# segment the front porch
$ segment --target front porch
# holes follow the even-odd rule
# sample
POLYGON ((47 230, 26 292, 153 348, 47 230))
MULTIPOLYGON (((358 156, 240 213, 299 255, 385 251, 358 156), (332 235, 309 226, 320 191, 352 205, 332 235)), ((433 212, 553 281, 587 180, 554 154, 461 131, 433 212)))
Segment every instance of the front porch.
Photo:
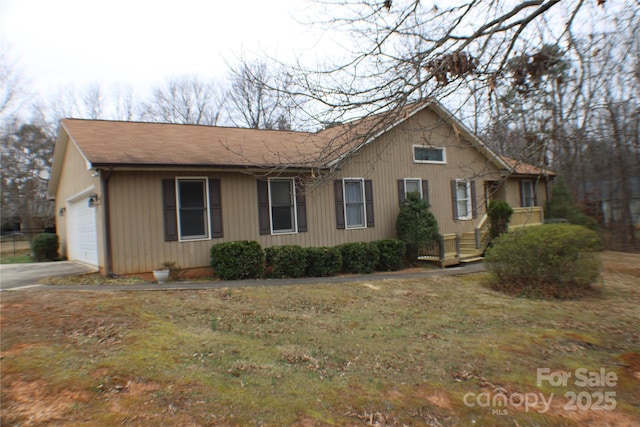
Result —
MULTIPOLYGON (((418 260, 438 263, 441 267, 445 267, 458 264, 478 261, 483 259, 483 254, 490 242, 490 238, 489 233, 490 223, 486 213, 473 231, 466 232, 459 236, 456 234, 446 234, 442 235, 440 242, 435 242, 430 245, 423 248, 420 252, 418 260)), ((513 208, 513 214, 509 223, 509 229, 513 230, 522 227, 540 225, 544 223, 544 214, 541 206, 513 208)))

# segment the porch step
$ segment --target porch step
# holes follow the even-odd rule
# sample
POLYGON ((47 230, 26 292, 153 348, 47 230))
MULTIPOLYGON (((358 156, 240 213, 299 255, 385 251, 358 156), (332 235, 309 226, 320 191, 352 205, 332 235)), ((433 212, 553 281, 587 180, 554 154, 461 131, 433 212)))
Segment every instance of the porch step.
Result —
POLYGON ((462 258, 461 256, 460 261, 462 263, 469 263, 476 262, 484 260, 484 257, 480 256, 475 256, 477 257, 466 258, 462 258))

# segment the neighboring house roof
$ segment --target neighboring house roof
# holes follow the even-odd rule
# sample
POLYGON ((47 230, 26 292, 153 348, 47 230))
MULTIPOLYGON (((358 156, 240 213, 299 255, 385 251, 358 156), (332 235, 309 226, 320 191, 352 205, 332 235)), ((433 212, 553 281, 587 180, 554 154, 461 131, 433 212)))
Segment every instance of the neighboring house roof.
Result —
POLYGON ((537 166, 504 156, 500 156, 503 161, 508 165, 513 174, 517 175, 540 176, 555 176, 556 174, 552 171, 548 169, 537 167, 537 166))

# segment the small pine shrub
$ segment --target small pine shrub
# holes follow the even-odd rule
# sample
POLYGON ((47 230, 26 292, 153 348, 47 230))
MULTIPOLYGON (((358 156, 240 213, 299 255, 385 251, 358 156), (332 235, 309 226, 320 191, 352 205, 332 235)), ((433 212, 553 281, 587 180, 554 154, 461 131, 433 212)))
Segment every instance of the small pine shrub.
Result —
POLYGON ((493 242, 493 246, 487 250, 485 260, 488 270, 494 275, 494 289, 527 296, 537 296, 561 298, 574 295, 587 288, 597 280, 600 272, 600 264, 594 252, 601 250, 600 236, 595 232, 584 227, 570 224, 547 224, 542 226, 529 227, 503 234, 493 242))
POLYGON ((504 233, 508 231, 508 224, 513 213, 513 210, 507 202, 502 200, 495 200, 490 202, 487 212, 490 222, 490 235, 492 240, 504 233))
POLYGON ((425 246, 440 239, 439 228, 436 218, 430 210, 427 202, 420 198, 419 194, 411 192, 406 194, 406 199, 400 209, 396 224, 397 237, 406 243, 406 255, 409 261, 413 262, 417 259, 419 250, 425 246))
POLYGON ((50 233, 40 233, 35 235, 31 243, 31 256, 34 261, 38 262, 55 261, 58 257, 59 243, 59 239, 58 235, 50 233))
POLYGON ((216 275, 224 280, 236 280, 248 278, 257 278, 262 276, 264 272, 264 253, 259 243, 254 241, 235 241, 220 243, 212 246, 210 252, 212 266, 216 275))
POLYGON ((342 270, 347 273, 362 274, 369 274, 375 271, 380 255, 379 249, 375 243, 359 242, 355 243, 347 243, 338 246, 342 256, 342 270))
POLYGON ((404 266, 404 261, 406 254, 406 245, 404 241, 393 239, 386 239, 374 242, 377 245, 380 255, 376 270, 381 271, 396 271, 402 269, 404 266))
POLYGON ((311 247, 306 248, 307 258, 307 266, 306 275, 312 277, 327 277, 332 276, 338 273, 342 267, 342 256, 338 247, 311 247))
POLYGON ((551 220, 560 218, 568 220, 569 223, 583 226, 596 231, 600 228, 597 220, 585 214, 580 206, 574 200, 570 192, 563 179, 560 177, 555 180, 554 185, 552 189, 550 198, 547 200, 545 208, 545 216, 551 220))
POLYGON ((297 245, 285 245, 270 247, 265 249, 265 258, 267 267, 273 267, 271 275, 278 278, 285 277, 297 278, 305 275, 307 264, 307 252, 301 247, 297 245))

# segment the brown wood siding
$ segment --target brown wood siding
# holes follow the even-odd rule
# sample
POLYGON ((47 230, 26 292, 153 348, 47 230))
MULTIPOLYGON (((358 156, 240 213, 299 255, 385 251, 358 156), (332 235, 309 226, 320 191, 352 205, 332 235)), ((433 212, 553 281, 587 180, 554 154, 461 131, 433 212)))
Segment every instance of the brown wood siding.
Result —
MULTIPOLYGON (((67 231, 68 227, 67 220, 69 217, 67 212, 62 216, 58 216, 61 208, 67 209, 67 200, 93 186, 92 192, 98 195, 100 201, 102 198, 102 190, 100 187, 100 179, 91 175, 87 168, 86 162, 73 142, 68 140, 64 155, 64 159, 58 186, 56 191, 55 198, 56 231, 60 239, 60 253, 63 257, 67 255, 67 231)), ((100 267, 104 267, 104 239, 101 233, 103 229, 103 217, 101 209, 102 205, 96 205, 96 224, 98 232, 97 240, 98 244, 98 261, 100 267)))
MULTIPOLYGON (((428 198, 443 234, 471 231, 485 212, 483 200, 476 201, 479 210, 477 219, 461 221, 454 220, 452 215, 450 180, 472 178, 480 189, 484 180, 499 180, 499 171, 469 143, 460 140, 451 126, 440 121, 436 115, 426 109, 398 127, 393 129, 363 149, 331 179, 320 185, 306 185, 307 232, 276 235, 260 234, 258 214, 258 188, 255 175, 227 172, 201 172, 183 173, 178 171, 154 172, 114 172, 110 182, 113 241, 113 267, 116 274, 147 272, 166 261, 175 262, 183 268, 209 266, 209 249, 214 243, 237 240, 256 240, 264 247, 288 244, 297 244, 303 246, 332 246, 346 242, 369 241, 395 237, 395 223, 399 210, 398 179, 417 178, 428 181, 428 198), (162 179, 175 179, 176 176, 196 176, 220 179, 224 237, 200 241, 178 242, 165 242, 162 197, 162 179), (337 229, 335 192, 333 179, 340 180, 344 178, 363 178, 372 182, 375 227, 349 230, 337 229), (413 162, 413 146, 426 143, 445 148, 447 164, 426 164, 413 162)), ((478 191, 477 197, 484 198, 483 191, 478 191)))

